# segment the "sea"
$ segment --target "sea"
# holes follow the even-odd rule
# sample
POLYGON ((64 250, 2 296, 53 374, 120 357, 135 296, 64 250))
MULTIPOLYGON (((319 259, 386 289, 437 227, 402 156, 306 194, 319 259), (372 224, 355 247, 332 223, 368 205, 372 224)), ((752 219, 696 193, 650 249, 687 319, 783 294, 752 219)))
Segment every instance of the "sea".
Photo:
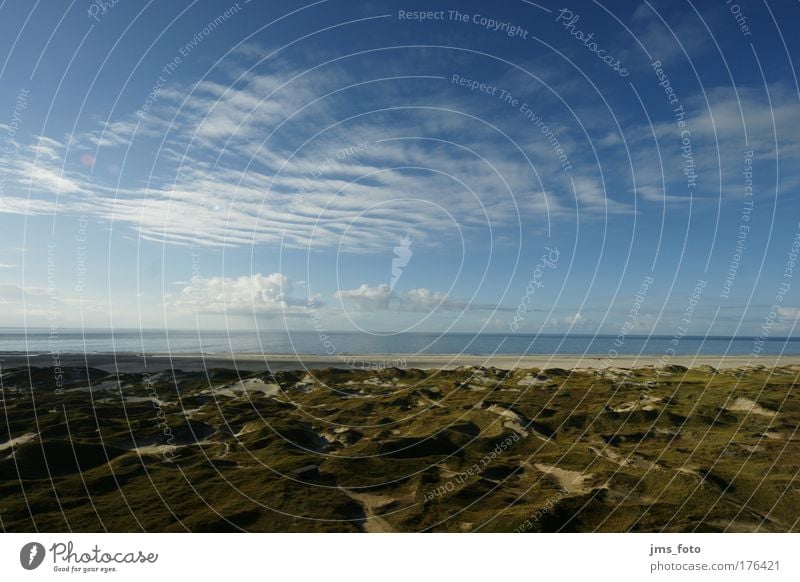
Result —
POLYGON ((800 337, 715 337, 684 336, 677 339, 672 336, 636 336, 535 334, 461 333, 374 333, 299 331, 295 332, 277 331, 117 330, 20 328, 0 328, 0 355, 25 353, 32 354, 58 353, 63 354, 151 353, 260 354, 310 354, 314 355, 375 354, 554 355, 597 355, 601 356, 634 355, 795 355, 800 354, 800 337))

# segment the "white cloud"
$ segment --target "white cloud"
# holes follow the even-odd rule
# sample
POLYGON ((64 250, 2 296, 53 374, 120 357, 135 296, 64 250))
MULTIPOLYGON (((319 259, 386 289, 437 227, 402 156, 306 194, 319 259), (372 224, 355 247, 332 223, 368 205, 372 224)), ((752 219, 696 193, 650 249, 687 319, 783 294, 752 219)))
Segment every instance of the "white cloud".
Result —
POLYGON ((566 315, 562 317, 551 317, 545 322, 549 326, 557 329, 560 331, 565 331, 586 330, 593 329, 595 325, 595 321, 591 318, 586 316, 579 312, 574 312, 576 313, 566 315))
MULTIPOLYGON (((280 272, 267 275, 256 273, 251 275, 244 275, 237 278, 221 277, 194 277, 190 283, 182 283, 183 287, 177 296, 167 296, 166 303, 182 311, 231 315, 269 315, 305 313, 309 300, 292 296, 294 286, 291 280, 280 272)), ((318 300, 315 296, 309 301, 313 305, 318 305, 318 300)))
POLYGON ((389 308, 389 302, 392 297, 392 291, 389 284, 381 284, 376 287, 370 287, 365 283, 354 289, 337 291, 333 297, 347 300, 355 310, 362 311, 385 310, 389 308))
POLYGON ((333 296, 343 301, 345 307, 357 311, 431 312, 436 310, 451 311, 509 311, 512 309, 488 304, 471 303, 450 298, 447 294, 425 288, 416 288, 401 292, 393 291, 389 285, 385 283, 372 287, 365 283, 357 288, 337 291, 333 296))
POLYGON ((588 321, 579 311, 573 315, 566 318, 565 321, 571 325, 584 324, 588 321))
POLYGON ((432 311, 440 306, 442 309, 455 310, 465 308, 465 304, 450 300, 446 294, 432 291, 426 288, 419 288, 409 290, 402 294, 400 299, 406 311, 421 311, 425 312, 432 311))
POLYGON ((50 160, 45 161, 19 161, 16 168, 17 174, 26 178, 29 182, 31 193, 35 195, 46 194, 74 194, 84 192, 78 180, 72 177, 61 168, 50 165, 50 160))
MULTIPOLYGON (((0 167, 4 172, 9 184, 16 185, 16 192, 9 192, 0 204, 0 212, 31 214, 53 209, 51 204, 52 194, 85 194, 80 178, 65 168, 63 161, 65 146, 60 142, 44 136, 36 136, 31 144, 24 147, 15 155, 0 161, 0 167)), ((4 190, 12 190, 7 185, 4 190)))
POLYGON ((50 213, 55 210, 56 205, 52 202, 35 199, 27 199, 22 197, 2 196, 0 199, 0 213, 26 215, 26 216, 39 214, 50 213))
POLYGON ((777 312, 778 310, 778 316, 783 320, 792 320, 797 319, 800 315, 800 308, 795 307, 791 307, 779 306, 777 312))
MULTIPOLYGON (((530 218, 574 215, 573 194, 548 142, 523 130, 520 144, 547 185, 536 179, 533 167, 498 134, 457 111, 464 96, 446 85, 437 97, 443 105, 454 104, 454 112, 407 109, 392 110, 394 104, 429 104, 431 95, 405 92, 406 85, 368 84, 349 92, 319 98, 356 81, 346 69, 259 72, 251 69, 246 75, 225 77, 225 67, 217 78, 163 89, 152 107, 141 118, 133 112, 100 123, 98 127, 69 136, 68 146, 44 137, 22 155, 15 171, 20 199, 31 185, 36 204, 5 201, 0 212, 34 213, 54 193, 62 194, 60 211, 71 210, 74 201, 89 200, 91 212, 104 220, 128 223, 143 239, 172 244, 218 246, 282 245, 299 249, 341 247, 343 251, 365 253, 385 250, 387 241, 408 234, 421 243, 439 245, 473 239, 530 218), (119 168, 107 179, 102 170, 142 155, 154 157, 154 173, 144 182, 118 184, 119 168), (376 112, 346 122, 341 121, 357 96, 374 101, 376 112), (100 169, 89 182, 76 159, 90 150, 100 169), (367 144, 355 153, 337 156, 342 151, 358 144, 367 144), (456 138, 459 144, 449 144, 438 136, 456 138), (469 150, 486 157, 485 162, 469 150)), ((601 217, 610 212, 627 212, 628 207, 594 191, 581 194, 581 217, 601 217)), ((569 130, 565 126, 558 131, 567 147, 569 130)), ((519 114, 502 106, 502 116, 519 114)))
POLYGON ((62 159, 64 145, 58 141, 42 136, 38 136, 35 143, 28 148, 37 158, 49 161, 57 161, 62 159))
MULTIPOLYGON (((633 189, 618 186, 636 175, 639 200, 648 203, 687 201, 674 119, 656 123, 655 132, 661 144, 664 169, 655 164, 651 127, 624 128, 634 168, 629 168, 616 130, 603 129, 597 144, 618 154, 603 156, 603 169, 585 161, 585 146, 557 116, 548 122, 581 172, 574 174, 574 193, 548 142, 518 119, 519 112, 506 107, 499 109, 498 125, 511 122, 541 181, 523 156, 492 132, 456 113, 411 110, 377 112, 341 125, 335 123, 353 102, 350 96, 332 96, 303 109, 331 89, 338 89, 353 81, 345 72, 312 73, 293 79, 294 72, 251 73, 233 83, 222 78, 162 91, 154 105, 141 119, 132 114, 102 123, 99 128, 70 137, 68 146, 80 152, 99 148, 99 161, 110 152, 121 156, 130 143, 157 156, 154 173, 147 183, 116 185, 95 174, 91 183, 63 163, 65 145, 44 136, 26 149, 9 172, 21 188, 0 200, 0 212, 31 214, 53 211, 52 194, 62 194, 59 211, 70 211, 76 201, 89 200, 91 212, 100 218, 129 224, 144 239, 173 244, 212 246, 282 245, 299 249, 340 247, 347 252, 386 251, 386 241, 408 234, 421 244, 437 245, 478 239, 491 228, 494 235, 519 223, 549 226, 551 218, 603 219, 606 215, 633 213, 633 189), (419 134, 447 136, 456 120, 459 146, 429 139, 398 139, 419 134), (369 144, 363 151, 337 159, 338 150, 360 143, 369 144), (427 171, 411 171, 400 167, 431 168, 427 171), (302 143, 323 128, 322 135, 302 143), (484 162, 466 147, 488 158, 484 162), (25 200, 30 185, 32 202, 25 200)), ((712 89, 707 91, 714 114, 713 128, 698 96, 682 94, 693 136, 697 136, 697 162, 718 159, 702 148, 712 141, 714 128, 732 165, 741 165, 741 120, 735 93, 712 89)), ((738 93, 747 117, 749 137, 761 156, 770 153, 772 119, 763 94, 746 88, 738 93)), ((791 121, 798 116, 789 91, 770 86, 777 124, 787 139, 781 142, 781 155, 800 155, 800 135, 791 121)), ((444 92, 417 96, 427 105, 433 96, 447 106, 466 98, 444 92)), ((376 89, 376 107, 395 104, 390 91, 376 89)), ((512 88, 517 76, 502 81, 512 88)))

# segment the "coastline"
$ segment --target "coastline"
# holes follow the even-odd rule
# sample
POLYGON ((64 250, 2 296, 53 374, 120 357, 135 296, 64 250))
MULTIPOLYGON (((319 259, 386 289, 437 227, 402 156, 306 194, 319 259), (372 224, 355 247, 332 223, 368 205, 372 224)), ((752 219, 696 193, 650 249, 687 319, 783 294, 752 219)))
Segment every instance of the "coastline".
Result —
POLYGON ((547 368, 578 369, 633 368, 669 365, 676 365, 691 368, 708 365, 718 369, 730 369, 751 366, 762 366, 769 368, 784 366, 800 366, 800 355, 766 356, 737 355, 733 356, 709 355, 666 357, 662 355, 622 355, 612 358, 606 355, 482 355, 446 354, 428 355, 406 354, 351 354, 338 356, 318 355, 193 353, 179 354, 160 353, 146 354, 125 353, 59 354, 41 353, 33 354, 0 354, 0 369, 24 367, 87 367, 119 372, 156 371, 171 369, 193 371, 215 368, 232 368, 244 370, 270 369, 276 371, 334 368, 377 370, 393 367, 412 369, 454 369, 460 366, 479 366, 503 369, 547 368))

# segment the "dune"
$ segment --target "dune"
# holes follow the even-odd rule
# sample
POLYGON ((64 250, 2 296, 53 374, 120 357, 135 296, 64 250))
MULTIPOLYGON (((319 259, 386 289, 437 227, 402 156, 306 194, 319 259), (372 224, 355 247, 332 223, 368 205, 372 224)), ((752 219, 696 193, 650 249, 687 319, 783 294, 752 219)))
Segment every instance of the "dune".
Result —
MULTIPOLYGON (((800 489, 792 486, 796 471, 800 400, 785 397, 794 389, 796 375, 748 368, 745 376, 696 368, 693 362, 688 372, 678 367, 668 376, 657 375, 655 368, 541 371, 532 367, 508 373, 491 368, 375 371, 325 369, 313 372, 258 369, 242 377, 238 369, 218 367, 202 373, 171 370, 161 379, 163 412, 149 404, 153 385, 142 372, 92 377, 92 385, 114 387, 100 395, 81 391, 64 394, 49 389, 49 373, 34 370, 37 424, 30 390, 3 393, 8 425, 0 443, 0 512, 7 531, 96 531, 99 516, 110 530, 275 531, 514 531, 533 515, 531 531, 749 531, 797 531, 800 523, 773 517, 798 515, 800 489), (253 507, 237 498, 234 487, 264 507, 253 507), (122 491, 137 519, 119 505, 122 491), (84 481, 92 496, 94 509, 86 504, 84 481), (36 521, 18 487, 25 487, 36 521), (129 402, 123 411, 118 385, 129 402), (399 394, 395 376, 408 385, 399 394), (178 466, 164 462, 167 456, 180 460, 178 466), (226 516, 214 515, 204 501, 226 516)), ((21 383, 29 377, 26 369, 10 370, 21 383)), ((68 387, 87 386, 85 378, 68 387)))

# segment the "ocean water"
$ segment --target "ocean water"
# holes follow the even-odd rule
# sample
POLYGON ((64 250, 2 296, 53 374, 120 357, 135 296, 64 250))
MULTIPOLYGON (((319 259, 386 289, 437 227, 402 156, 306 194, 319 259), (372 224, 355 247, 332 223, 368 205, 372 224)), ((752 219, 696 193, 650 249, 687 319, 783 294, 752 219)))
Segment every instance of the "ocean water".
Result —
MULTIPOLYGON (((402 333, 391 335, 376 335, 346 332, 297 332, 209 331, 117 330, 58 330, 54 333, 47 329, 0 328, 0 354, 23 353, 204 353, 324 354, 399 354, 544 355, 590 354, 604 356, 615 353, 621 355, 749 355, 759 348, 753 337, 683 337, 674 345, 672 336, 627 336, 620 346, 616 336, 592 335, 428 333, 402 333)), ((800 338, 773 337, 766 340, 759 353, 763 355, 800 355, 800 338)))

